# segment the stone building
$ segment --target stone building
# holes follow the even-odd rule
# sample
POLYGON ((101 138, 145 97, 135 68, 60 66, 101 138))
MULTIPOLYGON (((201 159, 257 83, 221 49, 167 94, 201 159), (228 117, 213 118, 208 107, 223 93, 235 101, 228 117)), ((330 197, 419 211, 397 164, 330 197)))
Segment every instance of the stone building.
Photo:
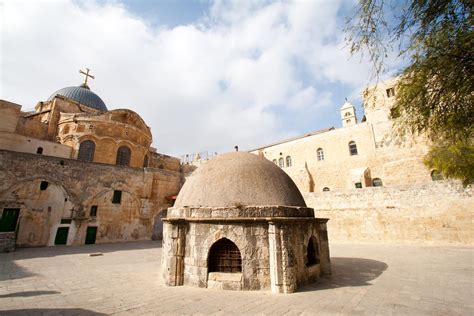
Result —
POLYGON ((285 172, 267 160, 249 153, 235 152, 220 155, 198 168, 187 180, 179 194, 174 207, 169 208, 165 220, 162 259, 163 276, 167 285, 174 286, 185 284, 198 287, 240 290, 263 290, 270 289, 276 293, 290 293, 295 291, 298 285, 316 280, 323 274, 330 274, 329 246, 326 225, 327 219, 315 218, 313 209, 307 207, 301 194, 291 179, 285 172))
POLYGON ((354 106, 347 101, 340 109, 342 127, 338 128, 331 127, 255 149, 249 152, 262 156, 275 163, 291 177, 302 193, 307 205, 316 209, 321 216, 329 218, 328 227, 331 233, 331 240, 341 242, 452 243, 465 245, 474 243, 474 232, 471 227, 474 208, 473 191, 472 187, 463 187, 458 181, 444 180, 436 170, 429 170, 422 162, 429 148, 429 142, 422 136, 413 137, 407 136, 401 137, 389 117, 390 110, 396 99, 396 78, 379 84, 376 88, 366 89, 363 94, 364 115, 358 120, 354 106))
POLYGON ((0 100, 0 202, 1 218, 0 229, 4 242, 14 243, 18 246, 68 245, 146 239, 161 236, 161 212, 171 205, 173 196, 177 195, 182 183, 181 165, 178 159, 159 154, 151 147, 152 139, 150 129, 138 114, 128 109, 108 110, 103 100, 88 87, 86 79, 90 76, 87 70, 85 82, 79 86, 63 88, 53 93, 48 100, 37 104, 33 112, 21 112, 21 106, 4 100, 0 100))
POLYGON ((427 142, 421 137, 414 139, 397 137, 396 131, 392 127, 392 122, 389 118, 389 111, 395 100, 395 89, 396 79, 378 84, 377 89, 367 90, 364 94, 364 115, 360 123, 357 118, 355 106, 346 101, 340 109, 342 128, 327 128, 255 149, 249 152, 260 155, 272 161, 288 173, 302 192, 312 192, 343 191, 367 187, 379 186, 398 187, 422 185, 432 181, 431 172, 423 164, 422 159, 428 149, 427 142))

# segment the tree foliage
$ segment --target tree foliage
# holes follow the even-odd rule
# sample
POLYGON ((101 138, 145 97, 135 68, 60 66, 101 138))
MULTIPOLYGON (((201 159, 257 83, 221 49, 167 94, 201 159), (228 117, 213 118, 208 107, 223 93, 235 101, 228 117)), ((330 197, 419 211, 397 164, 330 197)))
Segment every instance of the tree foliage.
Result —
POLYGON ((397 126, 416 135, 422 133, 430 138, 435 144, 426 159, 426 165, 438 167, 448 177, 463 178, 462 174, 469 175, 472 182, 472 170, 474 166, 472 159, 452 159, 454 151, 458 154, 472 154, 472 141, 474 134, 474 59, 473 55, 474 43, 472 9, 473 5, 472 0, 407 0, 403 1, 373 0, 360 0, 358 10, 353 17, 348 20, 347 39, 352 53, 358 52, 367 53, 374 66, 374 74, 377 78, 384 73, 387 54, 392 50, 398 50, 400 57, 407 61, 407 66, 399 72, 400 79, 396 89, 396 104, 391 110, 391 115, 397 126))

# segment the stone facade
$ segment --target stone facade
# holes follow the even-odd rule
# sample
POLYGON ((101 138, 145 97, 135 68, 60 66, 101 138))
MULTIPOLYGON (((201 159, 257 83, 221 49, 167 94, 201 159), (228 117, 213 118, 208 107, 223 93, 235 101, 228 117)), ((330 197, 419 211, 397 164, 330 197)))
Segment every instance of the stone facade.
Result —
POLYGON ((433 182, 416 188, 399 188, 373 187, 341 192, 317 192, 304 194, 305 201, 309 206, 317 208, 319 216, 330 218, 328 228, 331 233, 331 240, 339 242, 372 242, 449 244, 468 245, 474 244, 474 231, 472 227, 472 221, 474 214, 473 188, 464 188, 459 183, 445 180, 433 182))
POLYGON ((430 172, 421 161, 428 150, 428 142, 422 137, 413 138, 405 137, 398 137, 396 132, 392 128, 392 123, 389 119, 389 111, 396 98, 388 91, 395 91, 396 79, 381 84, 374 90, 365 90, 364 95, 364 105, 365 115, 360 123, 357 123, 354 106, 347 102, 342 106, 341 111, 342 128, 328 128, 259 148, 249 151, 264 157, 278 165, 293 179, 301 192, 343 191, 354 190, 358 187, 374 187, 374 180, 386 187, 406 187, 423 185, 432 181, 430 172))
POLYGON ((21 112, 21 106, 4 100, 0 100, 0 179, 0 221, 2 231, 15 229, 16 246, 35 246, 70 245, 126 241, 159 238, 162 230, 162 212, 171 206, 182 185, 184 179, 179 159, 157 153, 151 146, 152 140, 150 129, 138 114, 128 109, 107 110, 105 103, 84 84, 77 87, 70 87, 59 90, 46 101, 37 103, 34 112, 21 112), (7 217, 16 212, 17 217, 7 217), (11 224, 16 220, 18 225, 11 224))

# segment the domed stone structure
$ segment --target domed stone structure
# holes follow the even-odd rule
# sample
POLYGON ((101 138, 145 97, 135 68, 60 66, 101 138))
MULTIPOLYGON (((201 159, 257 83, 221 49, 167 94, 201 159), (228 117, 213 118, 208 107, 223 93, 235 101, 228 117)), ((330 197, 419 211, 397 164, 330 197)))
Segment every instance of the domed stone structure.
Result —
POLYGON ((290 293, 295 291, 298 284, 306 283, 317 279, 323 274, 330 274, 329 249, 326 224, 327 220, 315 218, 313 209, 307 207, 301 194, 289 176, 274 164, 264 158, 249 153, 236 152, 220 155, 199 168, 188 178, 177 198, 175 206, 168 209, 168 214, 164 220, 163 247, 163 274, 166 284, 172 286, 187 284, 192 286, 240 290, 261 290, 270 289, 277 293, 290 293))
POLYGON ((59 90, 53 93, 48 99, 48 101, 51 101, 58 95, 65 97, 69 99, 77 102, 81 104, 97 110, 101 112, 106 112, 108 110, 104 102, 98 95, 91 91, 89 87, 85 84, 78 86, 66 87, 59 90))

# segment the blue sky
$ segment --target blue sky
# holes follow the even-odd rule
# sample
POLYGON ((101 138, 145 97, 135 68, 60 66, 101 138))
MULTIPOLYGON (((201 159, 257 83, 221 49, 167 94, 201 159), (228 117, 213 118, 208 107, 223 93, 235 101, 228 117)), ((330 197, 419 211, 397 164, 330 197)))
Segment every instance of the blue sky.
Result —
POLYGON ((357 106, 359 120, 362 116, 360 93, 370 78, 369 63, 358 56, 351 58, 344 40, 344 19, 353 8, 354 1, 199 1, 166 0, 62 1, 45 0, 33 1, 11 0, 0 6, 3 21, 2 28, 0 98, 21 104, 25 110, 33 108, 35 104, 62 87, 80 84, 82 79, 77 71, 87 66, 97 78, 90 83, 92 90, 100 95, 110 109, 129 108, 140 114, 151 128, 154 139, 153 146, 163 153, 177 156, 204 151, 213 152, 231 151, 235 144, 244 150, 330 126, 340 127, 339 110, 346 97, 357 106))

